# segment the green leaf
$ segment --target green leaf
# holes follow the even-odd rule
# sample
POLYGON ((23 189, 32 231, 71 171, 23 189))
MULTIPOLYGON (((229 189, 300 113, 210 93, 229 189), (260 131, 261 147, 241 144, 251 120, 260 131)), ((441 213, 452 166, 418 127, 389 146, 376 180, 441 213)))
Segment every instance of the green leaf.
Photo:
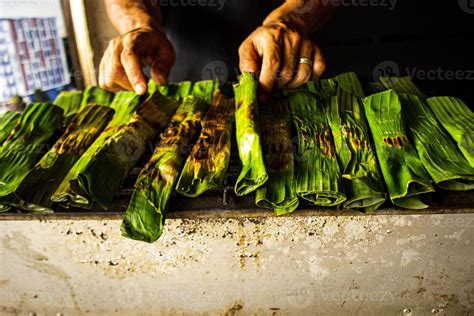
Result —
POLYGON ((234 86, 236 108, 235 115, 237 144, 240 158, 242 164, 242 168, 235 185, 235 193, 239 196, 245 195, 251 193, 266 182, 268 178, 263 159, 260 138, 260 133, 258 125, 257 85, 257 82, 252 73, 243 73, 239 79, 239 83, 234 86))
POLYGON ((421 99, 426 99, 426 97, 422 91, 414 84, 410 77, 380 77, 379 79, 385 87, 387 89, 391 89, 398 93, 404 93, 414 95, 421 99))
MULTIPOLYGON (((115 113, 105 129, 95 140, 75 163, 66 176, 62 180, 61 184, 56 188, 54 193, 51 198, 53 202, 60 203, 63 207, 73 206, 85 208, 89 208, 91 202, 89 198, 78 185, 78 178, 96 154, 103 149, 106 143, 123 125, 127 124, 137 110, 141 103, 141 97, 133 92, 120 91, 116 94, 110 106, 111 109, 115 110, 115 113)), ((101 171, 105 172, 106 168, 101 171)))
POLYGON ((269 178, 265 184, 257 189, 256 196, 256 205, 260 207, 274 209, 276 216, 292 213, 298 206, 299 202, 296 192, 296 184, 294 162, 291 139, 291 116, 286 98, 279 98, 260 106, 260 123, 262 127, 262 143, 264 158, 269 178))
POLYGON ((111 92, 107 91, 95 86, 90 86, 85 89, 85 90, 82 97, 80 108, 85 107, 83 106, 94 104, 94 105, 98 105, 109 106, 112 101, 115 95, 111 92))
POLYGON ((61 91, 53 103, 63 109, 66 119, 67 124, 72 120, 74 115, 78 112, 81 106, 82 99, 83 95, 83 92, 78 90, 72 90, 68 91, 61 91))
POLYGON ((338 87, 337 96, 332 97, 331 104, 328 114, 328 121, 331 128, 332 134, 335 144, 335 148, 345 185, 347 199, 343 205, 343 209, 357 209, 363 211, 375 211, 386 199, 382 178, 377 163, 376 155, 370 143, 370 133, 366 121, 362 104, 358 97, 338 87))
POLYGON ((38 212, 50 210, 52 204, 51 197, 64 178, 75 163, 100 134, 112 117, 114 112, 111 108, 98 105, 88 105, 83 108, 69 125, 62 136, 25 177, 16 190, 15 194, 20 201, 17 207, 29 211, 34 211, 38 212))
POLYGON ((20 118, 20 113, 16 112, 9 111, 2 114, 0 114, 0 145, 2 144, 9 135, 10 133, 14 128, 17 123, 19 118, 20 118))
POLYGON ((389 194, 391 201, 395 204, 405 208, 418 209, 429 207, 418 199, 418 195, 424 193, 434 191, 430 179, 423 166, 414 148, 408 138, 405 130, 400 101, 396 92, 392 90, 372 95, 364 99, 364 104, 366 116, 372 133, 378 159, 380 166, 389 194))
POLYGON ((188 155, 187 149, 198 132, 207 105, 201 98, 187 97, 173 116, 168 126, 161 136, 161 140, 150 160, 141 172, 137 180, 131 201, 125 213, 124 219, 121 227, 122 235, 129 238, 149 242, 156 241, 162 234, 164 219, 170 195, 174 189, 184 163, 188 155))
POLYGON ((474 167, 474 148, 473 144, 474 138, 474 113, 459 99, 451 97, 433 97, 426 100, 438 120, 456 142, 459 148, 469 163, 471 167, 474 167))
POLYGON ((223 188, 224 180, 229 164, 230 159, 232 127, 234 119, 234 100, 225 98, 218 90, 204 120, 200 136, 185 164, 180 176, 176 189, 182 195, 191 197, 195 197, 210 189, 214 189, 223 188))
POLYGON ((45 146, 51 139, 63 122, 63 110, 57 106, 47 103, 37 103, 28 105, 28 106, 21 115, 14 129, 0 147, 0 204, 10 199, 11 194, 15 191, 25 176, 36 163, 44 151, 45 146))
POLYGON ((288 93, 293 122, 295 126, 298 137, 298 146, 296 186, 296 191, 299 196, 307 200, 312 204, 324 206, 335 206, 345 201, 344 189, 341 175, 329 126, 328 126, 325 114, 325 105, 316 98, 314 94, 303 91, 293 91, 288 93))
MULTIPOLYGON (((179 105, 179 101, 161 96, 158 91, 139 107, 137 111, 127 124, 121 126, 116 129, 114 135, 108 139, 93 156, 77 177, 77 185, 72 187, 76 193, 89 203, 93 201, 105 209, 110 205, 117 190, 136 165, 145 152, 145 148, 151 144, 163 130, 173 114, 179 105), (78 184, 79 188, 75 188, 78 184)), ((76 202, 80 202, 79 198, 76 202)))

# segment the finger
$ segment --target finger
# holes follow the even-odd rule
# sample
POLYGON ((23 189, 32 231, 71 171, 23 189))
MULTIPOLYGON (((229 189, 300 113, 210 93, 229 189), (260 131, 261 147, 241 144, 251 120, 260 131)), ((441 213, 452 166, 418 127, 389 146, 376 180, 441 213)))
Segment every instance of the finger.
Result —
POLYGON ((256 75, 258 72, 258 54, 252 42, 250 41, 244 41, 239 48, 238 52, 239 54, 239 68, 241 73, 250 72, 256 75))
POLYGON ((167 80, 172 67, 176 59, 176 55, 174 51, 173 47, 170 42, 166 42, 159 47, 156 56, 152 59, 151 66, 151 74, 153 81, 159 85, 163 85, 167 83, 167 80))
POLYGON ((272 91, 276 78, 277 72, 279 71, 281 63, 280 50, 281 46, 273 41, 266 41, 263 45, 263 52, 260 52, 262 57, 262 64, 259 78, 261 91, 268 94, 272 91))
MULTIPOLYGON (((309 80, 313 73, 313 69, 312 65, 298 63, 297 68, 297 72, 295 76, 291 81, 287 83, 286 87, 289 89, 294 89, 304 84, 309 80)), ((308 40, 304 40, 301 45, 301 47, 298 59, 304 58, 308 59, 313 60, 313 56, 314 44, 308 40)))
POLYGON ((289 82, 290 82, 295 75, 295 71, 297 62, 296 57, 298 56, 301 44, 301 37, 295 34, 291 34, 291 35, 284 38, 283 45, 283 51, 284 57, 278 82, 278 87, 281 88, 285 86, 289 82))
POLYGON ((104 89, 106 88, 105 85, 105 78, 104 80, 105 74, 105 65, 106 61, 108 58, 108 51, 106 50, 101 60, 99 68, 99 86, 104 89))
POLYGON ((142 71, 142 65, 139 56, 133 52, 134 51, 130 48, 125 47, 120 56, 120 61, 129 82, 137 94, 142 95, 146 93, 147 89, 147 81, 145 76, 142 71))
POLYGON ((326 62, 321 50, 320 49, 316 44, 315 47, 314 57, 313 66, 313 74, 312 79, 315 80, 319 78, 323 73, 326 67, 326 62))
POLYGON ((118 86, 124 90, 134 91, 128 79, 124 69, 121 63, 120 57, 121 51, 121 46, 117 41, 110 53, 108 61, 105 65, 105 85, 110 89, 117 90, 118 86))

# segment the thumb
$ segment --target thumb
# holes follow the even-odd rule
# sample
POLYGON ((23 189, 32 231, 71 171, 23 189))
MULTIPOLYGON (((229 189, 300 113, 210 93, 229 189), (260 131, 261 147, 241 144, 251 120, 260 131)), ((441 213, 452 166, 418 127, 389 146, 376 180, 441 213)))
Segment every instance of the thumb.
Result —
POLYGON ((239 66, 240 70, 242 73, 246 72, 250 72, 257 75, 259 69, 258 62, 258 54, 251 42, 244 42, 239 48, 239 61, 240 59, 239 66))

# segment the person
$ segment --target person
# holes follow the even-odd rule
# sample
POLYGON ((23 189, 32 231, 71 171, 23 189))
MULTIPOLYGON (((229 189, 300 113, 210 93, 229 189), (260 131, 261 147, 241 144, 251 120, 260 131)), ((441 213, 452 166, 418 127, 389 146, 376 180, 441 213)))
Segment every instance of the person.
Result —
MULTIPOLYGON (((210 56, 224 47, 223 56, 238 55, 238 67, 241 72, 252 72, 258 77, 261 94, 268 94, 279 88, 297 88, 312 78, 318 78, 327 67, 321 49, 308 37, 324 25, 335 9, 327 0, 289 0, 285 1, 233 0, 164 0, 160 2, 156 0, 104 0, 108 17, 120 35, 112 39, 104 53, 100 65, 99 84, 102 88, 113 91, 124 90, 133 90, 140 95, 147 91, 147 78, 143 69, 146 64, 149 68, 151 78, 158 84, 166 84, 177 56, 172 42, 178 43, 178 63, 180 67, 193 68, 207 56, 200 56, 200 52, 204 50, 210 56), (217 15, 214 13, 206 15, 207 10, 216 1, 228 10, 217 15), (238 50, 234 42, 241 35, 236 31, 248 29, 249 25, 254 29, 240 44, 238 50), (166 33, 162 22, 168 17, 169 26, 166 33), (268 15, 262 20, 258 20, 263 13, 268 15), (173 34, 173 40, 169 39, 167 32, 173 34), (184 55, 183 60, 179 60, 180 53, 184 55), (182 12, 188 13, 181 19, 182 12), (163 13, 160 7, 169 11, 163 13), (274 8, 268 9, 268 4, 274 8)), ((227 57, 212 56, 212 60, 221 60, 227 57)), ((196 78, 177 78, 181 80, 192 80, 196 78)), ((190 69, 187 74, 193 74, 190 69)))

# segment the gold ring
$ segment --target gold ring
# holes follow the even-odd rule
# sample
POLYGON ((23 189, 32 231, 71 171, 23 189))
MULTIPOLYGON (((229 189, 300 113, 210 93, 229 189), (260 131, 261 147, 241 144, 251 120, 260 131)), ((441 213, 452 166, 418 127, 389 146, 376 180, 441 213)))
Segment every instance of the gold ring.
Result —
POLYGON ((298 63, 301 64, 306 64, 310 66, 311 68, 313 65, 313 61, 307 58, 300 58, 298 63))

